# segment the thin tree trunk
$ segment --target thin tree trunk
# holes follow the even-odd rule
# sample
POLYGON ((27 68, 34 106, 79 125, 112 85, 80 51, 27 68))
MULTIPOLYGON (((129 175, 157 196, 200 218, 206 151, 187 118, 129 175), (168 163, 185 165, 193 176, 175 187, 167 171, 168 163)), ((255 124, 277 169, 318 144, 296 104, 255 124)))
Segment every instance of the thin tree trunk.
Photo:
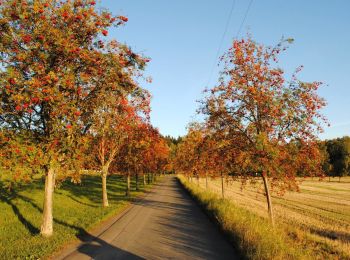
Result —
POLYGON ((222 173, 221 176, 221 182, 222 194, 222 198, 224 198, 224 178, 222 173))
POLYGON ((146 177, 144 173, 143 176, 143 185, 146 186, 146 177))
POLYGON ((45 181, 45 191, 44 196, 43 213, 43 217, 42 221, 41 230, 40 232, 42 236, 47 237, 51 236, 53 233, 53 202, 54 180, 54 169, 50 166, 46 174, 45 181))
POLYGON ((208 176, 207 173, 205 179, 206 177, 206 189, 208 189, 208 176))
POLYGON ((150 177, 150 173, 148 173, 147 176, 147 181, 149 185, 151 182, 150 177))
POLYGON ((136 191, 139 191, 139 175, 140 174, 136 173, 136 191))
POLYGON ((102 195, 103 207, 108 207, 109 205, 107 191, 107 178, 108 168, 105 166, 103 166, 102 171, 102 176, 101 174, 102 180, 102 195))
POLYGON ((264 184, 266 196, 268 206, 268 210, 269 216, 272 226, 274 226, 274 217, 273 213, 272 204, 270 193, 268 181, 267 177, 265 173, 262 173, 262 176, 264 184))
POLYGON ((127 174, 126 185, 126 196, 130 196, 130 173, 127 174))
POLYGON ((197 177, 197 186, 199 186, 199 175, 195 176, 197 177))

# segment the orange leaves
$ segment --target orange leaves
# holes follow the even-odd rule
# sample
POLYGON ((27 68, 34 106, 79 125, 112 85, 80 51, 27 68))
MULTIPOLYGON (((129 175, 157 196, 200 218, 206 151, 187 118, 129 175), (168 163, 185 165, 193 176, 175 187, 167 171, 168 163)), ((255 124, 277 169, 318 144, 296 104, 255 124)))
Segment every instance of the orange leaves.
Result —
POLYGON ((31 41, 32 37, 29 35, 24 35, 23 34, 22 39, 25 44, 27 44, 31 41))
MULTIPOLYGON (((125 45, 117 42, 111 43, 106 39, 101 40, 99 36, 108 36, 108 31, 113 22, 127 23, 128 18, 124 16, 113 16, 107 11, 95 8, 96 1, 88 0, 56 1, 27 1, 24 8, 25 1, 3 1, 0 10, 0 15, 8 24, 0 31, 0 44, 6 66, 2 69, 3 75, 0 92, 7 96, 1 101, 7 103, 1 106, 2 114, 11 115, 5 118, 1 117, 1 125, 14 126, 19 128, 9 133, 21 133, 22 142, 35 143, 36 149, 42 153, 42 165, 47 165, 50 158, 60 159, 69 167, 84 159, 74 155, 75 151, 85 144, 84 136, 93 136, 88 130, 91 122, 101 127, 94 128, 97 135, 104 124, 100 123, 103 112, 110 112, 110 105, 103 109, 101 105, 106 97, 113 97, 124 108, 115 107, 110 120, 114 120, 112 130, 118 130, 115 134, 132 134, 132 127, 149 122, 149 99, 138 84, 136 78, 143 77, 142 69, 150 59, 134 53, 125 45), (56 145, 50 146, 55 139, 61 141, 56 145)), ((11 134, 10 139, 15 140, 17 135, 11 134)))
POLYGON ((106 30, 102 30, 102 34, 105 36, 109 35, 108 34, 108 31, 106 30))
MULTIPOLYGON (((277 56, 285 49, 282 43, 273 48, 260 45, 249 38, 245 41, 234 40, 232 47, 224 56, 223 60, 225 64, 219 85, 206 92, 211 94, 203 101, 202 112, 206 117, 205 125, 210 137, 217 140, 213 145, 221 154, 222 158, 217 157, 222 165, 228 165, 221 170, 231 172, 235 171, 243 175, 257 172, 266 171, 275 179, 273 184, 293 182, 294 177, 300 169, 299 152, 305 142, 308 146, 305 151, 312 151, 311 147, 317 132, 321 128, 316 119, 323 121, 319 111, 325 104, 324 99, 319 98, 316 91, 322 83, 318 82, 308 83, 302 83, 293 76, 290 82, 285 81, 283 70, 273 67, 273 60, 277 60, 277 56), (225 157, 229 154, 236 154, 232 157, 225 157), (223 140, 228 146, 222 145, 223 140)), ((188 159, 184 156, 182 160, 192 160, 187 171, 196 160, 187 155, 188 159)), ((186 140, 187 154, 192 148, 190 143, 186 140)), ((202 164, 208 164, 203 157, 198 157, 202 164)), ((316 160, 309 164, 317 164, 316 160)))
POLYGON ((64 10, 66 11, 63 11, 62 16, 65 20, 66 19, 70 16, 69 15, 68 11, 64 10))
POLYGON ((77 111, 75 112, 74 113, 75 116, 80 116, 81 114, 81 112, 79 111, 77 111))
POLYGON ((8 81, 11 85, 15 85, 16 84, 16 80, 14 78, 10 78, 8 81))
POLYGON ((128 22, 128 18, 124 16, 118 16, 119 19, 124 22, 128 22))

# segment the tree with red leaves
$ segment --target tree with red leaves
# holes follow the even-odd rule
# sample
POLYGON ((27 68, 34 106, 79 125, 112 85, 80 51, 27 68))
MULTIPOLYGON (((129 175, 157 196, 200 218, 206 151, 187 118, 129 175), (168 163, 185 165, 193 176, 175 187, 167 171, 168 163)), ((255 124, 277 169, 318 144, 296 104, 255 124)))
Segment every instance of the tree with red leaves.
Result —
MULTIPOLYGON (((9 170, 12 164, 28 165, 32 168, 41 169, 46 179, 41 234, 45 236, 51 236, 53 232, 52 202, 55 173, 60 172, 78 181, 82 160, 82 152, 86 147, 85 138, 93 122, 92 115, 98 106, 101 96, 120 96, 122 91, 128 93, 135 87, 129 75, 129 69, 135 71, 143 68, 145 60, 125 46, 115 41, 106 42, 105 37, 110 26, 123 24, 128 20, 122 17, 114 17, 107 11, 98 11, 95 7, 95 1, 85 0, 59 1, 54 0, 28 1, 8 0, 0 4, 0 89, 1 97, 0 116, 1 138, 0 142, 3 152, 1 161, 9 170)), ((23 171, 18 166, 14 175, 16 179, 30 178, 31 171, 23 171)))
POLYGON ((274 47, 265 47, 249 38, 245 40, 234 40, 232 46, 222 59, 224 63, 219 85, 206 92, 210 94, 204 101, 201 109, 202 113, 207 116, 206 121, 207 127, 221 136, 227 141, 231 143, 231 147, 236 149, 235 163, 239 163, 239 174, 246 177, 251 177, 259 174, 262 178, 265 189, 270 219, 274 223, 270 189, 282 191, 298 187, 295 177, 298 171, 307 169, 309 174, 322 174, 320 154, 317 143, 317 133, 322 131, 320 123, 326 119, 318 112, 325 105, 325 101, 317 95, 317 89, 323 84, 319 82, 303 82, 297 79, 297 73, 301 70, 302 66, 297 69, 288 82, 285 80, 284 71, 276 66, 278 55, 286 49, 286 44, 292 42, 292 39, 283 40, 274 47))

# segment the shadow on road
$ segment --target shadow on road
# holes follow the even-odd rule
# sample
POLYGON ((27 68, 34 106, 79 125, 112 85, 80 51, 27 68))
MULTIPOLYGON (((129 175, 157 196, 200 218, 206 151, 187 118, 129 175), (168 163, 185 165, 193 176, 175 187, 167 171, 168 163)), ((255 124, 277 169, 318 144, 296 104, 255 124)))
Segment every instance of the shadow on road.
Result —
POLYGON ((161 247, 172 248, 173 250, 192 257, 196 259, 238 259, 237 254, 233 251, 232 247, 222 236, 218 231, 216 227, 208 218, 199 207, 179 184, 174 177, 168 182, 156 188, 166 190, 166 192, 158 192, 163 195, 143 200, 134 204, 144 207, 149 208, 163 212, 157 216, 155 220, 156 224, 150 233, 155 233, 160 237, 159 242, 161 247))
MULTIPOLYGON (((79 252, 94 259, 123 259, 138 260, 143 258, 114 246, 99 238, 86 233, 83 237, 80 238, 83 243, 77 250, 79 252)), ((73 255, 72 253, 63 259, 78 259, 80 258, 73 255)))

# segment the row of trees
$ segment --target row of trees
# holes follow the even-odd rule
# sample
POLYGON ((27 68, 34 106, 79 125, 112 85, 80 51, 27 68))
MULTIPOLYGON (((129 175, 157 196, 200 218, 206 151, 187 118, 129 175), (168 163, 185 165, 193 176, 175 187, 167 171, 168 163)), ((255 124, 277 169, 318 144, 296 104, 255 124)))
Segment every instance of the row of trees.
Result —
POLYGON ((273 211, 271 199, 271 190, 282 193, 286 190, 298 189, 297 175, 310 176, 321 176, 324 157, 318 146, 317 135, 322 129, 320 124, 327 120, 318 112, 325 105, 325 101, 317 95, 317 89, 323 84, 319 82, 302 82, 296 77, 303 67, 298 67, 287 82, 284 71, 277 66, 279 56, 293 40, 289 39, 282 39, 275 47, 267 47, 257 43, 248 36, 248 39, 234 40, 232 46, 222 58, 223 68, 218 85, 206 91, 207 95, 202 101, 199 111, 205 119, 203 123, 195 123, 190 126, 188 133, 178 147, 175 160, 176 170, 188 176, 203 177, 221 177, 223 196, 224 192, 223 180, 227 176, 237 176, 243 183, 249 180, 256 180, 257 175, 261 178, 264 185, 270 219, 274 223, 273 211))
POLYGON ((95 9, 96 2, 91 0, 79 0, 63 1, 51 0, 29 1, 8 0, 0 2, 0 126, 1 171, 10 171, 14 181, 21 180, 31 181, 33 175, 42 174, 45 178, 45 189, 41 235, 50 236, 53 232, 52 202, 55 182, 69 177, 78 182, 83 169, 96 170, 101 173, 103 192, 103 205, 108 207, 107 188, 107 175, 117 171, 126 175, 128 182, 127 195, 130 190, 130 175, 144 176, 144 173, 163 170, 167 163, 168 146, 166 142, 150 124, 149 120, 150 106, 150 94, 138 84, 142 80, 147 80, 142 73, 149 59, 132 51, 129 47, 115 40, 106 40, 110 26, 122 26, 129 20, 123 16, 114 16, 107 10, 95 9))

